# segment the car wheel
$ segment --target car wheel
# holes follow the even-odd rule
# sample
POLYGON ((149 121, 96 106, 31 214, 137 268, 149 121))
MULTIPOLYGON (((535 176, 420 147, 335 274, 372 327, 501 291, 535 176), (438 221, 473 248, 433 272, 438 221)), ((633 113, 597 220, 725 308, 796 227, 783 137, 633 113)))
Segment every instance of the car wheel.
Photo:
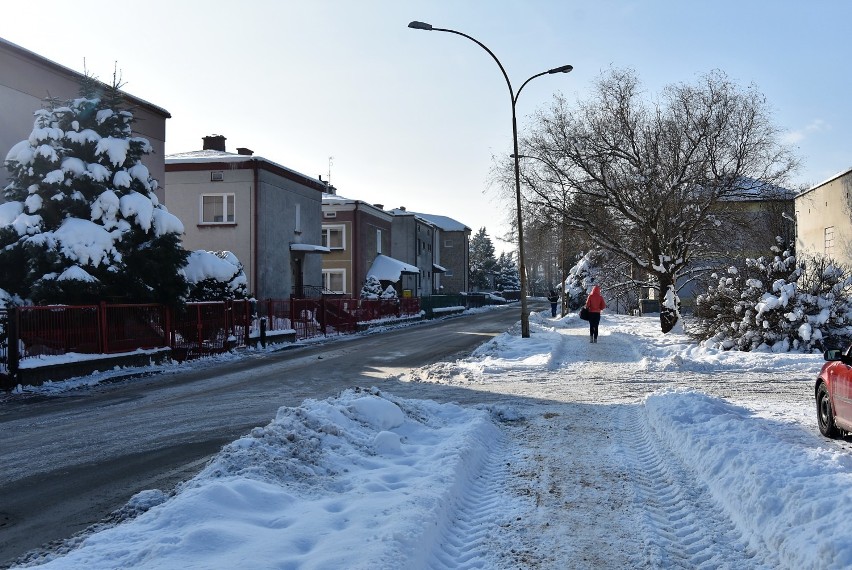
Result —
POLYGON ((817 391, 816 400, 818 427, 822 435, 833 439, 839 435, 839 431, 835 425, 829 392, 825 384, 821 383, 817 391))

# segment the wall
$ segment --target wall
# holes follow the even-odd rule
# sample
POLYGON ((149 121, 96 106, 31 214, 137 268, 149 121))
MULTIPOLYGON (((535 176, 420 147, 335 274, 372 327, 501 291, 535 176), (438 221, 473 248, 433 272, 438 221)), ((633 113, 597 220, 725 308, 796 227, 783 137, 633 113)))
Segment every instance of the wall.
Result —
POLYGON ((838 262, 852 266, 852 214, 847 203, 848 197, 852 191, 852 169, 796 197, 795 204, 797 232, 796 245, 799 252, 805 253, 828 254, 838 262), (834 228, 833 248, 826 252, 826 228, 834 228))
POLYGON ((169 171, 164 200, 166 207, 184 223, 183 247, 188 250, 232 251, 242 263, 249 282, 249 292, 255 292, 255 284, 253 280, 253 248, 251 228, 254 212, 252 192, 253 180, 252 170, 217 170, 222 171, 224 180, 220 182, 211 182, 211 170, 183 171, 169 171), (200 198, 202 194, 234 193, 235 197, 235 224, 202 225, 200 215, 201 207, 200 198))
POLYGON ((440 254, 438 263, 445 268, 452 271, 452 275, 444 274, 440 277, 440 283, 443 287, 440 293, 446 294, 466 292, 468 288, 468 267, 469 243, 468 232, 442 230, 440 234, 439 250, 440 254), (446 241, 451 242, 451 246, 447 248, 446 241))
POLYGON ((360 285, 356 284, 353 259, 353 223, 354 211, 335 210, 336 217, 323 220, 323 227, 343 227, 344 239, 344 250, 332 249, 330 253, 323 256, 322 261, 323 269, 343 270, 345 274, 344 281, 344 293, 349 294, 357 294, 360 290, 360 285))
POLYGON ((288 298, 293 292, 295 266, 290 262, 293 255, 304 255, 303 270, 305 286, 322 287, 322 259, 320 254, 291 254, 289 247, 291 243, 320 245, 322 240, 322 192, 261 168, 259 172, 259 192, 258 257, 259 261, 257 298, 288 298), (296 226, 296 205, 300 205, 300 227, 296 226))

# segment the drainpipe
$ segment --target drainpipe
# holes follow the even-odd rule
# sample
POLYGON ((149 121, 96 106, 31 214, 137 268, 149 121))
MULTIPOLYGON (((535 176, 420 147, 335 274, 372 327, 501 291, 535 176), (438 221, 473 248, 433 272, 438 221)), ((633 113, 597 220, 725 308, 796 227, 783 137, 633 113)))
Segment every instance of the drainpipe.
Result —
MULTIPOLYGON (((360 202, 356 200, 353 213, 351 242, 350 249, 350 255, 352 262, 352 292, 353 296, 360 296, 359 294, 361 289, 358 285, 363 285, 364 279, 359 283, 358 279, 360 267, 360 257, 355 250, 355 244, 359 241, 357 237, 358 227, 358 223, 360 208, 360 202)), ((366 279, 366 274, 363 278, 366 279)))
POLYGON ((259 218, 259 182, 258 163, 256 159, 252 159, 253 171, 253 185, 254 203, 253 222, 252 227, 253 229, 251 238, 253 242, 252 245, 252 282, 254 286, 253 294, 257 297, 259 294, 258 268, 259 218))

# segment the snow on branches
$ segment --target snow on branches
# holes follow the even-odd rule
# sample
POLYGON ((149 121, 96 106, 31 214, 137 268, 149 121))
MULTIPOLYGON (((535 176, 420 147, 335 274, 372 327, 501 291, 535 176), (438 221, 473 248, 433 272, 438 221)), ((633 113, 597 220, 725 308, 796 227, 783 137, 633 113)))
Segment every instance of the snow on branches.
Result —
POLYGON ((141 159, 154 151, 147 139, 132 136, 133 113, 118 107, 122 97, 118 85, 105 86, 88 77, 82 84, 82 97, 60 103, 49 99, 47 108, 35 111, 33 128, 28 138, 15 144, 4 159, 11 181, 4 190, 5 203, 0 214, 0 263, 10 269, 0 276, 0 288, 34 301, 57 303, 86 303, 115 298, 134 302, 180 303, 187 288, 181 270, 187 257, 181 246, 182 222, 159 203, 155 191, 159 185, 141 159))
POLYGON ((598 284, 598 272, 597 261, 600 256, 600 252, 591 251, 582 255, 575 265, 568 272, 568 276, 563 284, 564 290, 567 296, 567 304, 569 309, 576 310, 585 305, 588 294, 594 285, 598 284))
POLYGON ((841 267, 822 257, 797 258, 792 247, 785 249, 775 245, 770 256, 746 260, 742 270, 732 267, 723 275, 714 274, 717 283, 709 288, 706 294, 700 295, 696 302, 696 324, 690 333, 708 345, 725 349, 752 350, 770 350, 774 352, 822 350, 852 337, 852 277, 841 267))

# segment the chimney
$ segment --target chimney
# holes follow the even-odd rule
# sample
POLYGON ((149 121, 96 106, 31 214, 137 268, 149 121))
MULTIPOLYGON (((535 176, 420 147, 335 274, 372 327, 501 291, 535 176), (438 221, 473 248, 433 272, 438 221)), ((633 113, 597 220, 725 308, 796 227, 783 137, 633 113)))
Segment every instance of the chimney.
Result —
POLYGON ((238 147, 236 150, 239 155, 249 156, 253 156, 253 151, 250 149, 243 147, 238 147))
POLYGON ((203 150, 212 150, 224 152, 226 151, 225 146, 226 137, 222 135, 211 135, 203 137, 203 150))
POLYGON ((403 206, 401 206, 397 208, 400 212, 401 211, 405 212, 406 210, 407 209, 403 206))

